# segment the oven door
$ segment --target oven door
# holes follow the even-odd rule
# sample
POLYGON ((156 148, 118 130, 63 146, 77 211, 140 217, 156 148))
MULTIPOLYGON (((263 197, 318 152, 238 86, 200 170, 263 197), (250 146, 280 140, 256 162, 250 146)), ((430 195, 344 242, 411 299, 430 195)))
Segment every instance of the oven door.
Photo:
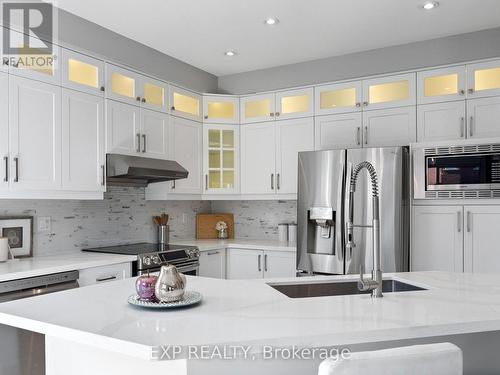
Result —
MULTIPOLYGON (((199 270, 199 262, 197 261, 195 262, 188 262, 177 264, 173 263, 171 264, 175 265, 178 271, 186 275, 194 276, 198 276, 199 270)), ((136 276, 139 276, 144 275, 148 273, 153 273, 151 274, 157 273, 160 271, 160 267, 156 267, 154 268, 139 270, 137 270, 136 276)))

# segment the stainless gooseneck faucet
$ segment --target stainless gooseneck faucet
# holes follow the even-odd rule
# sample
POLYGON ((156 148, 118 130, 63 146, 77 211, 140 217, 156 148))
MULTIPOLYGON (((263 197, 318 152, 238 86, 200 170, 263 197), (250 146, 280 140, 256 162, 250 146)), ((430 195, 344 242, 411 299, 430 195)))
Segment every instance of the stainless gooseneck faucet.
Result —
POLYGON ((360 267, 360 279, 358 282, 358 289, 362 291, 372 291, 372 298, 378 298, 383 296, 382 291, 382 277, 381 264, 380 241, 380 227, 379 200, 377 174, 373 165, 368 160, 360 163, 353 169, 350 180, 349 198, 349 212, 347 226, 347 242, 346 247, 350 249, 356 247, 353 236, 355 227, 364 227, 372 228, 373 248, 373 267, 371 279, 363 279, 364 269, 363 261, 360 267), (370 175, 372 188, 372 202, 373 208, 372 225, 353 225, 354 199, 354 195, 358 176, 362 169, 366 169, 370 175))

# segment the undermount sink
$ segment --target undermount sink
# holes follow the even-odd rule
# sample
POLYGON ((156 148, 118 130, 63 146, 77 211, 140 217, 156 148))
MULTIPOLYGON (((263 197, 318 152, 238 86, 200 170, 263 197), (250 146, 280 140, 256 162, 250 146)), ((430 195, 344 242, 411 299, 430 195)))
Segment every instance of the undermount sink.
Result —
MULTIPOLYGON (((334 282, 321 282, 297 284, 267 284, 270 286, 280 292, 291 298, 303 298, 329 296, 351 295, 362 294, 369 294, 372 292, 368 291, 364 292, 359 290, 357 286, 357 281, 338 281, 334 282)), ((417 291, 426 290, 426 289, 396 280, 388 279, 383 281, 383 293, 417 291)))

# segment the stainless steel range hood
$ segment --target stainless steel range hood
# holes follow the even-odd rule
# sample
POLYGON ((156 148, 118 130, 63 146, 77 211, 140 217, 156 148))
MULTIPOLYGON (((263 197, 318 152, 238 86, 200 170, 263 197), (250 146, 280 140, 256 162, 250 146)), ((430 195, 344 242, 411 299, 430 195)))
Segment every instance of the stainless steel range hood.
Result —
POLYGON ((113 186, 133 186, 144 187, 151 183, 167 181, 185 178, 188 176, 188 171, 175 161, 169 160, 154 159, 142 157, 121 155, 117 154, 107 154, 106 180, 108 185, 113 186))

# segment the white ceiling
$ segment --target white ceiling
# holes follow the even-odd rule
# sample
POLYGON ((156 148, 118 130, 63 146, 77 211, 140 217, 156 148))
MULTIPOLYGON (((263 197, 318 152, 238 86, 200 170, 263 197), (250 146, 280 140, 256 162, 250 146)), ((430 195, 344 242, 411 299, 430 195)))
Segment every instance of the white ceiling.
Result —
POLYGON ((390 46, 468 32, 500 26, 500 0, 440 0, 440 7, 428 12, 419 9, 424 0, 84 0, 58 0, 59 7, 204 70, 219 76, 390 46), (264 25, 264 19, 274 15, 280 19, 279 25, 271 27, 264 25), (238 54, 232 58, 224 55, 225 50, 235 50, 238 54))

